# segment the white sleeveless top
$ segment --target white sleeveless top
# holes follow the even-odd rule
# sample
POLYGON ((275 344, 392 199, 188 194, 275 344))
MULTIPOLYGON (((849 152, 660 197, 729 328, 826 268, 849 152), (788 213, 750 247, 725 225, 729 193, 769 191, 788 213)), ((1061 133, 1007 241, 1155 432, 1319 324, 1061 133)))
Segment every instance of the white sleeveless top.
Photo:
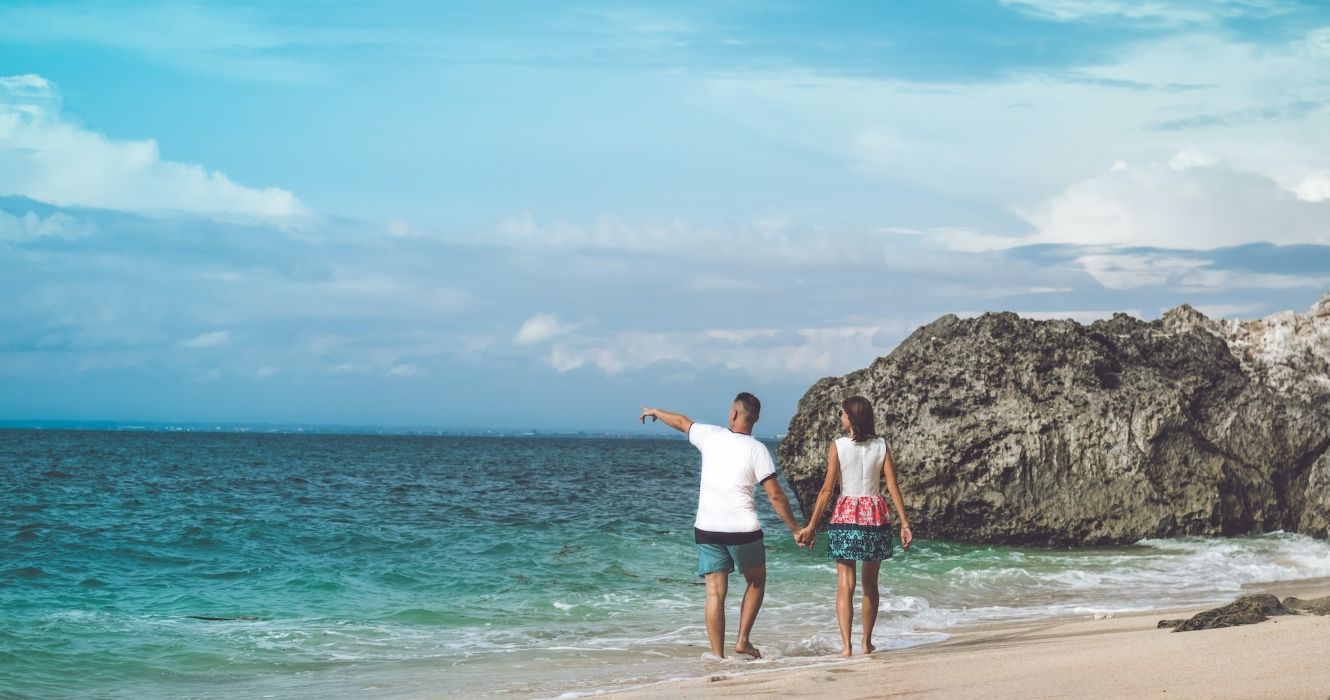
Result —
POLYGON ((835 443, 840 464, 841 476, 841 495, 854 497, 880 495, 882 470, 886 454, 885 438, 879 437, 857 443, 847 436, 836 439, 835 443))

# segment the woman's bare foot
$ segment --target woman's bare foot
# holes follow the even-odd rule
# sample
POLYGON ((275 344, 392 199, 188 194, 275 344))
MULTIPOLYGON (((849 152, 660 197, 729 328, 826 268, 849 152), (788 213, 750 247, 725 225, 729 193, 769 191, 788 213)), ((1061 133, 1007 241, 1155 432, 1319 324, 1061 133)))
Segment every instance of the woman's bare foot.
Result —
POLYGON ((762 655, 759 649, 758 649, 750 643, 737 643, 735 647, 735 652, 739 654, 745 654, 750 656, 755 659, 761 659, 762 655))
POLYGON ((841 657, 848 658, 852 657, 852 649, 849 647, 845 647, 840 654, 841 657))
POLYGON ((871 654, 875 651, 876 647, 869 641, 863 642, 864 654, 871 654))

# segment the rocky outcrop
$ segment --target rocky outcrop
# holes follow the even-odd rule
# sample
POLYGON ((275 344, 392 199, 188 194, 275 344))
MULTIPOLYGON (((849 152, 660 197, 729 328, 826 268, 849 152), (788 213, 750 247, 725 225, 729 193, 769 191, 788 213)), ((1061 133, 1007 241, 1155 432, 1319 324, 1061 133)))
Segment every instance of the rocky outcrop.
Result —
POLYGON ((1232 535, 1283 530, 1330 536, 1330 298, 1328 294, 1306 315, 1287 313, 1249 322, 1217 322, 1184 305, 1151 323, 1120 314, 1087 326, 1068 320, 1038 321, 996 312, 967 320, 947 315, 913 333, 894 352, 847 376, 822 379, 806 392, 778 449, 779 462, 805 513, 810 510, 825 473, 827 444, 840 432, 834 409, 844 397, 862 393, 875 403, 880 428, 890 443, 915 533, 922 537, 978 542, 1054 545, 1104 545, 1183 535, 1232 535))

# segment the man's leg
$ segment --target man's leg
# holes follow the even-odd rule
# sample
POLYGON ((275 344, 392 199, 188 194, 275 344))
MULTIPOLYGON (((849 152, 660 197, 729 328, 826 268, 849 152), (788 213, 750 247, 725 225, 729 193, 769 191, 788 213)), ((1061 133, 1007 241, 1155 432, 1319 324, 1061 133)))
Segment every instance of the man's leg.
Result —
POLYGON ((747 585, 742 603, 739 631, 735 651, 756 658, 761 658, 761 652, 750 642, 750 634, 764 599, 766 575, 764 542, 759 538, 757 541, 731 547, 730 552, 737 566, 744 575, 747 585))
POLYGON ((705 619, 712 655, 724 659, 725 615, 724 607, 727 591, 729 574, 736 568, 728 546, 713 544, 697 544, 698 558, 698 575, 704 578, 706 589, 705 619))
POLYGON ((765 564, 743 569, 743 574, 747 583, 747 587, 743 597, 738 635, 735 649, 737 653, 747 654, 755 658, 761 658, 761 652, 751 644, 749 636, 764 599, 766 575, 765 564))
POLYGON ((706 591, 705 620, 712 654, 722 659, 725 655, 724 648, 725 624, 725 602, 728 585, 729 572, 712 572, 705 574, 706 591))

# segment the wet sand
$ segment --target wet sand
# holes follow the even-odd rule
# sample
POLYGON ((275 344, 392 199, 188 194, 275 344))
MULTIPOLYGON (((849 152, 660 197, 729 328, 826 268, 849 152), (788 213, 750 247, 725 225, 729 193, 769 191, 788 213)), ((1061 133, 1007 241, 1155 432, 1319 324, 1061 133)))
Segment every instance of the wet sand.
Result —
MULTIPOLYGON (((653 685, 613 695, 620 698, 699 697, 754 698, 984 698, 988 700, 1044 698, 1330 698, 1330 616, 1301 615, 1274 617, 1262 623, 1229 628, 1177 633, 1155 627, 1160 619, 1189 617, 1205 608, 1114 616, 1106 619, 1076 618, 991 624, 951 630, 955 636, 940 644, 875 654, 852 662, 807 669, 753 673, 718 668, 711 676, 653 685)), ((1261 592, 1315 598, 1330 595, 1330 581, 1258 586, 1242 594, 1261 592)))

